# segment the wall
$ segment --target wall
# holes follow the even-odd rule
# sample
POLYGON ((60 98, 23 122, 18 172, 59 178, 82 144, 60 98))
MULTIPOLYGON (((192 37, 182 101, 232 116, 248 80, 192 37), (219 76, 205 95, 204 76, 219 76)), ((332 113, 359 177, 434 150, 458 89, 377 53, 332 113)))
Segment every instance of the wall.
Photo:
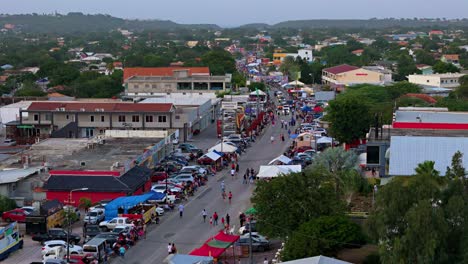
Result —
MULTIPOLYGON (((83 197, 87 197, 87 198, 91 199, 92 203, 95 203, 104 199, 114 199, 118 197, 125 196, 126 196, 126 193, 122 192, 112 192, 114 193, 108 192, 73 192, 73 194, 72 198, 74 202, 73 206, 78 206, 79 204, 79 199, 83 197)), ((47 199, 48 200, 58 199, 61 202, 68 200, 69 192, 67 191, 47 191, 46 195, 47 199)))
POLYGON ((425 75, 409 75, 408 79, 410 83, 412 83, 422 85, 437 87, 440 87, 440 78, 435 76, 425 75))
POLYGON ((154 130, 127 130, 129 131, 123 130, 106 130, 105 135, 106 137, 117 138, 125 138, 129 137, 134 138, 162 138, 162 139, 168 136, 168 131, 154 130))

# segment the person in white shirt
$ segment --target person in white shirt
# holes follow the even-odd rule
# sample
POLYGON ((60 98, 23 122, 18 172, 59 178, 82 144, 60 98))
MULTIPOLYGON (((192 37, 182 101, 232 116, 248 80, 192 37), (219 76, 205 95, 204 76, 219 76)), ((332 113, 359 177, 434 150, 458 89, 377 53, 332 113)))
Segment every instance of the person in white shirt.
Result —
POLYGON ((180 217, 181 219, 183 216, 184 207, 181 203, 178 208, 180 217))

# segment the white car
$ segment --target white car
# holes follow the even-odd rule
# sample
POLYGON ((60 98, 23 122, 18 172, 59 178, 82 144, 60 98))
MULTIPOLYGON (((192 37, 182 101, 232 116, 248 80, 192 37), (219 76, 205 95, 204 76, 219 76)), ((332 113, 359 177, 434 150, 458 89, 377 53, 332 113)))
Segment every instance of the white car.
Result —
POLYGON ((125 217, 116 217, 109 221, 104 221, 99 224, 99 227, 102 229, 107 230, 111 230, 115 228, 116 226, 121 225, 129 226, 133 227, 134 226, 132 222, 129 218, 125 217))
MULTIPOLYGON (((42 255, 46 255, 49 252, 55 247, 60 246, 67 250, 67 244, 65 241, 59 240, 49 240, 51 241, 46 241, 43 246, 41 252, 42 255)), ((70 255, 71 254, 83 254, 83 248, 79 246, 71 244, 69 244, 70 255)))
POLYGON ((24 206, 19 209, 22 209, 28 213, 30 214, 34 212, 35 210, 36 212, 36 208, 32 206, 24 206))
MULTIPOLYGON (((166 185, 164 184, 156 184, 158 185, 153 185, 151 189, 152 191, 157 192, 164 193, 166 190, 166 185)), ((176 187, 174 187, 168 184, 168 186, 167 187, 170 192, 181 192, 182 190, 180 188, 176 187)))
POLYGON ((192 165, 190 166, 186 166, 182 167, 181 171, 192 169, 190 170, 197 170, 198 172, 199 173, 205 175, 207 174, 207 170, 206 169, 201 167, 201 166, 196 165, 192 165))
POLYGON ((173 178, 176 180, 184 182, 192 182, 193 184, 194 180, 194 179, 192 175, 186 174, 181 174, 173 178))
POLYGON ((9 146, 14 146, 16 145, 16 141, 12 139, 5 139, 4 141, 4 145, 9 146))
POLYGON ((163 208, 159 207, 155 207, 157 208, 155 210, 158 216, 162 216, 164 213, 165 212, 163 208))

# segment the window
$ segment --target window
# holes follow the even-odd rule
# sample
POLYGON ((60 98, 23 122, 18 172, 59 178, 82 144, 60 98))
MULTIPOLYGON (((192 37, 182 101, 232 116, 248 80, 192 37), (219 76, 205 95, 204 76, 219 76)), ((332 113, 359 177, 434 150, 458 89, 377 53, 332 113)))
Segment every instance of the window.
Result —
POLYGON ((156 84, 152 84, 152 88, 157 88, 157 85, 156 84))
POLYGON ((149 84, 145 84, 145 88, 149 88, 151 86, 149 84))
POLYGON ((95 118, 92 114, 90 117, 90 122, 94 122, 95 120, 95 118))
POLYGON ((177 120, 181 119, 180 118, 180 115, 176 115, 175 118, 177 120))
POLYGON ((166 121, 166 116, 158 116, 158 122, 160 122, 161 124, 161 122, 165 123, 166 121))
POLYGON ((118 117, 118 121, 121 122, 126 122, 126 120, 125 115, 119 115, 118 117))
POLYGON ((105 116, 101 116, 101 122, 105 122, 105 116))
POLYGON ((151 115, 146 115, 145 117, 145 121, 149 123, 152 122, 153 122, 153 116, 151 115))
POLYGON ((50 113, 46 113, 45 116, 45 120, 47 121, 51 121, 52 119, 52 114, 50 113))
POLYGON ((39 119, 39 115, 38 114, 34 114, 34 121, 38 121, 39 119))
POLYGON ((133 115, 132 118, 132 122, 139 122, 139 115, 133 115))
POLYGON ((66 118, 66 120, 69 120, 70 117, 67 113, 66 118))
POLYGON ((132 86, 137 89, 139 88, 139 85, 135 84, 132 86))

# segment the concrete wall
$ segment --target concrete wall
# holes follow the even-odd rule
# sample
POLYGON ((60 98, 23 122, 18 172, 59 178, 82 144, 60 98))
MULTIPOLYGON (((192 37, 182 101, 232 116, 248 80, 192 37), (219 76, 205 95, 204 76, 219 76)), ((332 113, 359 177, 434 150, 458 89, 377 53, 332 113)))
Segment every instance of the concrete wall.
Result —
POLYGON ((380 83, 384 81, 384 77, 383 74, 363 69, 355 69, 357 70, 350 71, 340 74, 336 75, 336 80, 340 83, 347 85, 349 84, 364 83, 380 83))
POLYGON ((156 130, 127 130, 129 131, 123 130, 106 130, 105 135, 106 137, 117 138, 164 138, 168 136, 168 131, 156 130))

